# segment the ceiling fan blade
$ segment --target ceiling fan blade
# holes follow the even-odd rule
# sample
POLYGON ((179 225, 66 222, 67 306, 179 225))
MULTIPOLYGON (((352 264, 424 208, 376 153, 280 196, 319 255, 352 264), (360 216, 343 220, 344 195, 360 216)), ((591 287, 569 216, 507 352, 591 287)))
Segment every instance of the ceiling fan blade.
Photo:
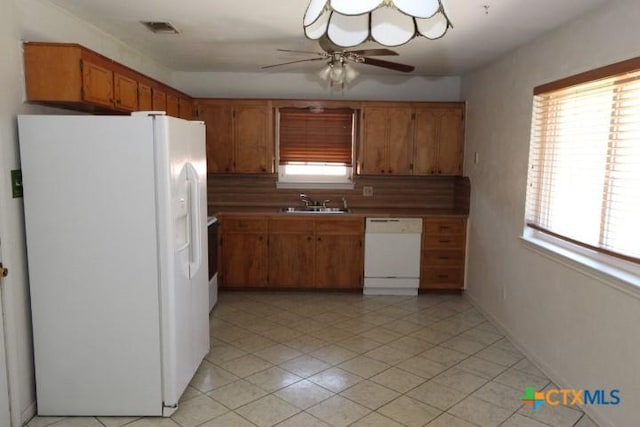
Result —
POLYGON ((363 63, 369 65, 377 66, 397 71, 406 72, 412 72, 416 67, 408 65, 392 62, 370 58, 365 57, 363 63))
POLYGON ((366 56, 397 56, 398 54, 397 52, 387 49, 365 49, 363 50, 353 50, 345 51, 345 53, 352 53, 357 55, 366 56))
POLYGON ((281 52, 298 53, 309 54, 313 54, 321 56, 326 56, 326 53, 324 52, 304 51, 295 50, 283 49, 276 49, 276 50, 281 52))
POLYGON ((261 69, 265 69, 275 67, 292 64, 310 61, 324 60, 327 59, 323 57, 320 57, 316 58, 304 59, 282 63, 265 66, 260 67, 261 69))

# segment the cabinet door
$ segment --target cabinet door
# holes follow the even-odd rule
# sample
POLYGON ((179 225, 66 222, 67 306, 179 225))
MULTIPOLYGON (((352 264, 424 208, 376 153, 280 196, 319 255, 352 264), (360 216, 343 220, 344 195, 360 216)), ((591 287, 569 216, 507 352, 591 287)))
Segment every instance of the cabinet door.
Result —
POLYGON ((106 107, 113 108, 114 105, 113 100, 114 96, 113 79, 113 72, 110 70, 87 61, 82 61, 83 93, 83 100, 95 104, 106 107))
POLYGON ((386 174, 389 168, 387 140, 387 128, 386 121, 387 115, 386 108, 369 107, 363 109, 362 120, 362 135, 360 151, 360 169, 359 173, 365 175, 371 175, 386 174))
POLYGON ((257 106, 249 105, 236 105, 234 111, 234 131, 235 153, 234 171, 240 173, 270 173, 272 169, 271 165, 269 129, 269 110, 266 104, 257 106))
POLYGON ((318 288, 333 289, 362 289, 363 267, 363 259, 362 236, 355 234, 330 234, 318 233, 316 236, 316 285, 318 288))
POLYGON ((152 91, 152 109, 155 111, 166 111, 166 92, 159 89, 154 88, 152 91))
POLYGON ((274 287, 309 288, 314 286, 315 245, 314 232, 314 220, 306 218, 271 217, 268 224, 269 234, 268 248, 269 254, 269 286, 274 287))
POLYGON ((412 173, 413 143, 414 128, 413 127, 413 109, 410 107, 395 107, 389 109, 387 113, 387 121, 388 163, 388 168, 387 173, 394 175, 409 175, 412 173))
POLYGON ((416 132, 414 156, 415 160, 414 169, 414 174, 419 175, 451 175, 456 176, 462 174, 463 143, 463 115, 462 108, 435 108, 425 107, 416 109, 416 132))
POLYGON ((147 85, 140 83, 138 86, 138 109, 141 111, 152 111, 152 92, 151 88, 147 85))
POLYGON ((437 173, 437 139, 438 117, 434 109, 428 108, 416 108, 415 115, 415 131, 414 154, 414 175, 429 175, 437 173))
POLYGON ((208 173, 228 173, 233 171, 233 153, 232 108, 230 105, 221 103, 211 104, 204 103, 199 105, 198 110, 198 118, 206 123, 206 139, 207 167, 208 173))
POLYGON ((223 233, 220 243, 220 260, 221 286, 226 287, 264 287, 267 283, 267 254, 266 233, 223 233))
POLYGON ((166 97, 166 107, 167 115, 174 117, 179 117, 179 98, 176 96, 172 94, 167 94, 166 97))
POLYGON ((194 113, 194 106, 192 101, 181 97, 179 100, 179 117, 186 120, 195 120, 194 113))
POLYGON ((309 288, 314 286, 314 260, 315 256, 314 239, 313 233, 275 233, 269 232, 269 286, 278 288, 282 287, 301 288, 309 288))
POLYGON ((115 92, 115 107, 120 110, 131 111, 138 111, 138 82, 133 79, 117 73, 114 74, 115 92))
POLYGON ((437 153, 438 161, 438 173, 444 175, 449 175, 458 176, 462 175, 464 132, 462 109, 443 109, 440 119, 438 151, 437 153))

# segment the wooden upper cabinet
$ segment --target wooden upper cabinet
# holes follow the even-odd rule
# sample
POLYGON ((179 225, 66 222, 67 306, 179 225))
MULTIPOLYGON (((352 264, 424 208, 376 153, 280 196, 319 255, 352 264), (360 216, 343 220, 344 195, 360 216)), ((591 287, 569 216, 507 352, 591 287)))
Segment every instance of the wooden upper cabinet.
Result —
POLYGON ((360 174, 385 174, 388 167, 387 161, 388 149, 386 134, 386 111, 382 108, 364 108, 362 116, 362 139, 360 169, 360 174))
POLYGON ((166 90, 172 91, 177 94, 175 100, 170 99, 170 107, 175 116, 179 115, 177 92, 160 83, 106 57, 76 44, 60 43, 28 42, 24 45, 25 84, 28 102, 35 102, 79 111, 120 113, 141 110, 167 110, 166 90))
POLYGON ((234 152, 233 145, 233 107, 227 103, 201 103, 198 107, 198 118, 205 122, 206 133, 207 173, 229 173, 233 171, 234 152))
POLYGON ((270 122, 270 110, 266 102, 259 102, 255 104, 239 104, 234 107, 235 160, 234 169, 235 172, 249 173, 264 173, 271 172, 271 168, 267 166, 271 163, 271 145, 269 136, 270 122))
POLYGON ((415 175, 462 175, 463 151, 464 137, 463 106, 442 108, 436 107, 416 107, 414 170, 415 175))
POLYGON ((81 59, 82 79, 82 100, 105 107, 114 107, 114 97, 113 72, 109 69, 81 59))
POLYGON ((410 175, 412 171, 413 127, 413 110, 409 107, 394 108, 389 111, 387 119, 389 154, 389 166, 388 173, 395 175, 410 175))
POLYGON ((166 92, 162 90, 157 88, 152 88, 152 110, 157 111, 166 111, 166 100, 167 100, 166 96, 166 92))
POLYGON ((194 106, 193 101, 180 96, 179 101, 179 117, 186 120, 195 120, 194 106))
POLYGON ((138 107, 140 111, 152 111, 152 90, 150 86, 140 83, 139 82, 138 89, 138 107))
POLYGON ((166 109, 167 115, 174 117, 178 117, 180 116, 179 105, 179 100, 178 96, 175 95, 167 92, 166 97, 166 109))
POLYGON ((198 104, 198 118, 206 123, 207 159, 209 173, 272 173, 273 144, 270 106, 268 101, 201 100, 198 104))
POLYGON ((439 125, 439 141, 437 154, 438 162, 438 173, 444 175, 462 175, 463 170, 464 132, 463 112, 461 107, 456 109, 446 109, 441 113, 439 125))
POLYGON ((139 109, 138 102, 138 82, 134 79, 118 73, 114 73, 114 91, 115 105, 117 109, 121 109, 127 111, 136 111, 139 109))
POLYGON ((413 129, 413 110, 411 106, 405 105, 393 105, 395 106, 369 107, 365 106, 362 110, 362 135, 360 157, 360 168, 359 173, 365 175, 410 175, 412 171, 413 129))

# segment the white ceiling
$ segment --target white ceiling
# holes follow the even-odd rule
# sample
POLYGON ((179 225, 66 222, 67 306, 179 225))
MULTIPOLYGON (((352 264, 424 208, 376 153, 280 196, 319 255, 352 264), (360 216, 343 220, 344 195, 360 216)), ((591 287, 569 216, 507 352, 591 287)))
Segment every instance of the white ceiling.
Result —
MULTIPOLYGON (((316 41, 305 39, 301 22, 309 0, 237 0, 233 1, 213 0, 50 0, 56 5, 113 35, 174 71, 267 72, 307 72, 321 68, 318 62, 298 64, 261 70, 261 66, 314 57, 310 55, 276 52, 278 48, 300 50, 321 51, 316 41), (152 34, 139 21, 170 21, 182 32, 178 35, 152 34)), ((499 57, 528 41, 610 0, 442 0, 446 10, 454 26, 442 39, 432 41, 419 37, 402 46, 393 48, 400 56, 379 58, 416 66, 413 75, 461 75, 499 57), (490 5, 486 15, 484 5, 490 5)), ((393 73, 379 67, 357 64, 358 71, 368 74, 393 73)), ((372 43, 366 43, 363 47, 378 47, 372 43)))

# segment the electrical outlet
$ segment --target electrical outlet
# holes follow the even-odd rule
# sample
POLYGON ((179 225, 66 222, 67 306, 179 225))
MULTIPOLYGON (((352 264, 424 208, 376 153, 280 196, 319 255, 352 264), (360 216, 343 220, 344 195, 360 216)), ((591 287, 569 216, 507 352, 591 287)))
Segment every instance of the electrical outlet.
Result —
POLYGON ((479 154, 480 153, 476 152, 474 154, 474 163, 476 166, 479 162, 479 154))
POLYGON ((506 300, 507 296, 506 286, 503 286, 502 289, 502 299, 505 300, 506 300))
POLYGON ((373 187, 371 186, 364 186, 363 189, 363 196, 368 197, 372 197, 373 195, 373 187))

